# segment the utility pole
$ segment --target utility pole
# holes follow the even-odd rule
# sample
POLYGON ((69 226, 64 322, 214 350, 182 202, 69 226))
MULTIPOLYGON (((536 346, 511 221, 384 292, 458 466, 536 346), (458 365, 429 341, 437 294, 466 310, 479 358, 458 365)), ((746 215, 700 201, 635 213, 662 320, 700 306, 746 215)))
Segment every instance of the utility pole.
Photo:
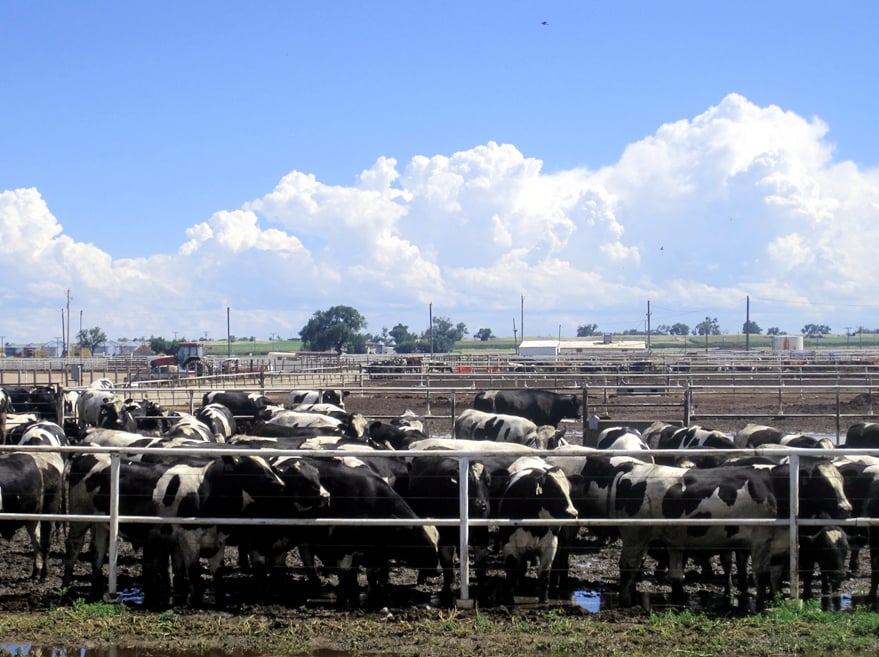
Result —
POLYGON ((651 314, 650 299, 647 302, 647 313, 646 317, 647 321, 646 328, 646 346, 649 354, 651 347, 651 314))
POLYGON ((231 308, 227 307, 227 357, 231 357, 231 343, 230 322, 230 309, 231 308))
POLYGON ((64 352, 69 358, 70 338, 70 304, 71 298, 70 291, 71 290, 67 289, 66 293, 67 305, 66 303, 67 311, 66 318, 67 316, 66 336, 64 352))

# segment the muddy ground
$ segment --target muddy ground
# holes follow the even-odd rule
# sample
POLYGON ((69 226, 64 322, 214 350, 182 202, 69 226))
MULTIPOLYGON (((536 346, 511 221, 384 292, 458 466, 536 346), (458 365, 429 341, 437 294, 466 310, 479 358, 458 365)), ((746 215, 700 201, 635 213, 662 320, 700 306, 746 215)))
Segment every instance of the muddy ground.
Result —
MULTIPOLYGON (((547 605, 538 605, 527 586, 512 606, 497 604, 493 593, 503 577, 497 560, 485 583, 473 583, 472 596, 480 600, 479 613, 504 617, 519 615, 524 617, 552 608, 565 614, 588 615, 598 619, 637 621, 645 617, 645 610, 669 608, 669 587, 650 561, 638 590, 642 592, 642 607, 623 610, 616 608, 616 592, 618 544, 594 550, 593 536, 583 529, 578 537, 577 548, 571 559, 571 583, 547 605)), ((226 558, 230 596, 219 605, 226 614, 268 617, 283 622, 305 623, 339 614, 332 593, 333 577, 326 578, 324 589, 317 594, 308 590, 295 551, 288 558, 288 571, 269 585, 254 582, 250 575, 238 568, 237 551, 229 547, 226 558)), ((0 562, 0 612, 41 612, 89 595, 87 557, 83 553, 73 585, 66 593, 66 601, 61 601, 61 574, 64 555, 62 529, 53 536, 49 575, 44 582, 31 580, 30 548, 21 529, 12 539, 1 542, 4 558, 0 562)), ((435 618, 444 608, 436 596, 442 582, 439 577, 417 586, 414 572, 395 566, 392 570, 389 596, 377 610, 368 606, 357 614, 376 614, 409 622, 424 618, 435 618)), ((424 396, 392 393, 367 399, 352 395, 346 401, 347 409, 374 417, 397 415, 408 409, 422 415, 428 411, 424 396)), ((706 580, 692 570, 687 587, 692 608, 734 615, 750 612, 722 599, 722 580, 715 560, 716 575, 706 580)), ((741 415, 713 426, 732 433, 749 421, 773 421, 787 430, 833 433, 837 427, 834 419, 786 422, 770 414, 758 419, 751 414, 760 401, 736 398, 741 415)), ((139 609, 141 584, 138 556, 125 542, 121 545, 118 587, 122 598, 132 609, 139 609)), ((860 558, 859 573, 848 578, 842 586, 844 607, 862 604, 869 586, 866 550, 860 558)), ((451 399, 432 395, 429 412, 436 415, 450 414, 451 399)), ((812 412, 820 404, 826 404, 830 413, 836 401, 804 400, 803 409, 812 412)), ((216 602, 209 587, 204 601, 210 614, 216 602)), ((391 632, 384 652, 393 652, 398 645, 391 632)), ((855 410, 859 402, 855 399, 844 401, 855 410)), ((435 433, 444 433, 444 423, 436 425, 435 433)), ((576 443, 577 426, 570 429, 576 443)), ((181 609, 179 613, 202 613, 181 609)), ((736 407, 724 410, 735 414, 736 407)), ((534 585, 533 572, 528 587, 534 585)), ((789 404, 788 413, 795 413, 789 404)))

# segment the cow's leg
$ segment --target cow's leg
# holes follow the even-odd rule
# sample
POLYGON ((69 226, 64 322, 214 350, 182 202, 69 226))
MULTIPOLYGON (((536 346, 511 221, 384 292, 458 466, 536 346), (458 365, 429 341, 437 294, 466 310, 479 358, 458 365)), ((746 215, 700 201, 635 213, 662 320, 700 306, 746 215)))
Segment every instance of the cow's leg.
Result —
POLYGON ((579 527, 563 527, 559 530, 558 537, 558 549, 552 567, 549 585, 551 591, 555 591, 560 593, 568 588, 570 584, 570 577, 569 566, 571 549, 578 531, 579 527))
POLYGON ((224 562, 225 550, 225 541, 221 539, 217 541, 213 554, 208 555, 208 562, 213 582, 215 598, 215 607, 222 610, 226 604, 226 591, 225 580, 226 570, 224 562))
POLYGON ((142 575, 144 598, 144 606, 148 609, 159 610, 168 608, 171 591, 170 554, 168 545, 162 541, 148 538, 142 547, 142 575))
POLYGON ((744 610, 748 608, 749 592, 749 575, 748 568, 749 554, 747 550, 739 548, 735 550, 735 555, 737 575, 736 576, 739 608, 744 610))
POLYGON ((33 553, 31 578, 39 578, 44 571, 46 554, 43 551, 43 543, 41 539, 41 523, 37 521, 25 523, 25 528, 31 543, 33 553))
POLYGON ((93 526, 92 539, 92 576, 91 595, 94 600, 99 600, 103 597, 106 588, 106 584, 103 572, 103 566, 109 547, 109 528, 101 522, 93 526))
POLYGON ((634 530, 621 529, 620 533, 623 540, 623 546, 620 554, 619 565, 620 576, 619 591, 619 606, 624 607, 633 606, 636 592, 636 582, 642 568, 644 558, 647 552, 648 542, 646 533, 635 528, 634 530))
POLYGON ((515 593, 523 580, 527 572, 527 558, 517 556, 513 554, 507 554, 504 561, 505 569, 505 579, 503 587, 502 599, 505 604, 513 604, 515 593))
POLYGON ((732 586, 733 582, 732 577, 733 552, 726 550, 719 553, 719 559, 723 573, 724 589, 724 599, 731 602, 732 596, 732 586))
POLYGON ((319 595, 322 587, 321 579, 316 568, 314 552, 310 544, 306 543, 300 543, 297 547, 306 577, 308 583, 309 595, 319 595))
POLYGON ((353 554, 343 555, 337 562, 337 575, 338 579, 337 594, 337 605, 342 608, 356 608, 360 606, 360 591, 358 581, 358 576, 359 568, 355 561, 353 554))
POLYGON ((65 590, 69 587, 73 579, 74 570, 75 566, 79 559, 85 540, 85 536, 90 527, 87 523, 77 522, 70 522, 68 529, 67 536, 65 540, 65 559, 64 572, 62 578, 62 589, 65 590))
POLYGON ((684 588, 684 571, 683 567, 684 561, 684 554, 682 549, 669 546, 668 551, 669 567, 668 576, 671 586, 671 598, 672 604, 679 605, 685 605, 687 602, 687 597, 684 588))
MULTIPOLYGON (((454 562, 454 557, 456 550, 455 545, 441 544, 439 548, 439 560, 443 577, 443 582, 440 596, 441 602, 445 605, 451 604, 452 599, 452 591, 455 579, 454 562)), ((429 571, 421 570, 419 573, 419 583, 423 583, 429 575, 429 571)))

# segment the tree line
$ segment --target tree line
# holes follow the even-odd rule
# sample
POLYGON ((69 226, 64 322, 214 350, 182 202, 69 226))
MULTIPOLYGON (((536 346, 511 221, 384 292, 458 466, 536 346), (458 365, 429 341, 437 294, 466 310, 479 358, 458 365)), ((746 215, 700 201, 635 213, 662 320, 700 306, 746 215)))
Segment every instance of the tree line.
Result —
MULTIPOLYGON (((366 353, 369 344, 381 344, 392 348, 398 353, 444 353, 452 351, 455 344, 469 333, 464 322, 453 323, 447 316, 432 317, 432 325, 420 333, 409 330, 409 326, 399 323, 391 328, 383 327, 379 334, 366 333, 367 320, 357 309, 346 305, 336 305, 324 310, 316 311, 298 333, 303 349, 309 351, 334 351, 338 353, 366 353)), ((722 334, 718 319, 707 316, 692 328, 687 323, 661 324, 651 330, 652 335, 687 336, 713 336, 722 334)), ((80 330, 77 336, 78 348, 93 352, 108 341, 105 332, 97 326, 80 330)), ((140 338, 155 353, 175 354, 180 342, 186 342, 186 338, 170 340, 160 337, 140 338)), ((801 328, 800 333, 807 337, 820 337, 833 333, 828 325, 809 323, 801 328)), ((585 323, 577 327, 576 337, 590 337, 601 334, 597 323, 585 323)), ((745 321, 741 330, 742 334, 760 335, 764 331, 755 321, 745 321)), ((485 341, 495 337, 490 328, 480 328, 473 335, 474 339, 485 341)), ((846 330, 848 336, 879 333, 879 329, 858 328, 853 331, 846 330)), ((634 329, 624 330, 621 335, 646 335, 646 330, 634 329)), ((766 335, 778 335, 786 333, 774 325, 766 330, 766 335)), ((229 336, 232 341, 244 340, 255 341, 255 337, 239 338, 229 336)), ((119 342, 127 342, 128 338, 120 338, 119 342)))

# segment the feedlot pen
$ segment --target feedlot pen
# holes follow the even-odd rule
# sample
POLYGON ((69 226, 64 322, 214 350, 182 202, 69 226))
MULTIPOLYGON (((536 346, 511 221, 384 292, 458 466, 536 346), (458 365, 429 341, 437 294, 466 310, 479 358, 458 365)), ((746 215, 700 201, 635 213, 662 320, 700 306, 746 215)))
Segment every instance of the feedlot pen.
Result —
MULTIPOLYGON (((258 391, 283 404, 291 388, 341 388, 349 392, 345 407, 373 419, 392 418, 410 409, 426 420, 426 431, 433 436, 449 436, 455 415, 470 407, 476 391, 491 388, 539 388, 579 394, 583 402, 583 419, 566 422, 572 442, 589 442, 589 418, 596 415, 603 423, 622 424, 663 420, 686 424, 697 423, 733 433, 749 422, 768 424, 792 432, 830 434, 842 444, 848 425, 873 418, 874 412, 873 387, 877 368, 871 363, 829 362, 820 358, 793 363, 774 362, 770 368, 753 364, 723 365, 706 361, 684 367, 670 364, 613 364, 610 371, 595 371, 594 364, 572 362, 508 370, 492 365, 481 370, 474 364, 438 368, 432 364, 416 372, 370 374, 362 367, 345 367, 335 371, 280 373, 266 371, 211 377, 194 377, 157 383, 143 381, 127 388, 110 362, 96 362, 93 369, 82 369, 82 385, 103 377, 120 383, 120 393, 128 397, 154 399, 167 409, 190 412, 200 406, 202 395, 209 390, 228 389, 258 391)), ((1 385, 46 384, 72 388, 65 369, 2 370, 0 374, 1 385)), ((818 521, 800 520, 792 507, 794 521, 742 519, 742 524, 785 524, 793 547, 801 527, 814 526, 818 521)), ((869 527, 877 522, 867 517, 842 521, 820 521, 822 525, 869 527)), ((459 568, 460 602, 467 604, 469 571, 465 563, 459 568)), ((119 522, 157 522, 156 518, 126 518, 113 513, 100 519, 117 528, 119 522)), ((619 523, 590 519, 563 522, 585 527, 619 523)), ((471 525, 464 508, 459 518, 430 523, 471 525)), ((799 596, 796 575, 792 575, 791 597, 799 596)), ((791 550, 791 573, 796 573, 797 549, 791 550)), ((542 522, 507 519, 501 522, 524 525, 542 522)), ((279 520, 247 519, 246 524, 258 525, 279 520)), ((462 468, 471 455, 459 454, 462 468)), ((206 523, 210 520, 183 519, 187 522, 206 523)), ((791 495, 792 506, 797 503, 797 495, 791 495)), ((691 521, 709 525, 710 520, 691 521)), ((387 520, 370 519, 379 525, 387 520)), ((111 582, 115 575, 115 566, 111 568, 111 582)), ((792 478, 791 490, 798 490, 792 478)))

